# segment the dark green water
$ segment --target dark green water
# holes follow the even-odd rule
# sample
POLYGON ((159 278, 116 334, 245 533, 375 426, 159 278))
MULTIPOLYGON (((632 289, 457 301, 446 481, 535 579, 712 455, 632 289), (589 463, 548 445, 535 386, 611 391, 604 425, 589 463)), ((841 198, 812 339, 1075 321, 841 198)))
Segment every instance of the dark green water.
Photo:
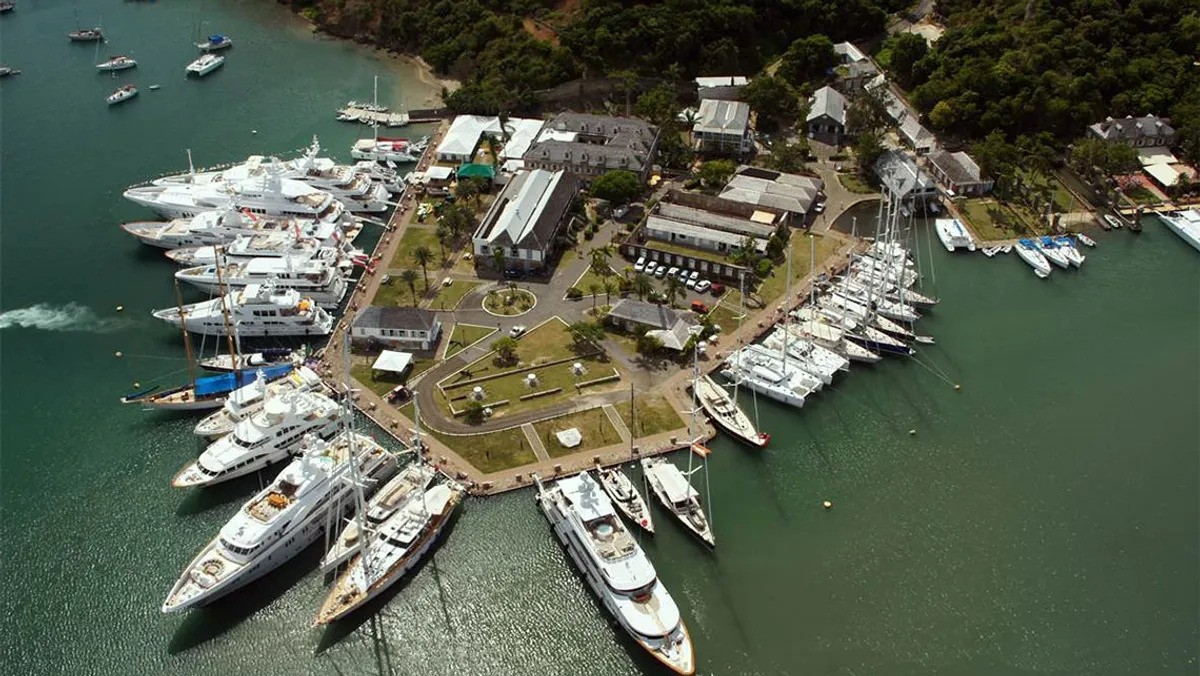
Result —
MULTIPOLYGON (((308 627, 324 592, 314 550, 216 606, 181 617, 160 615, 161 600, 187 561, 257 486, 254 478, 195 495, 168 488, 168 477, 200 450, 186 416, 151 415, 115 403, 120 394, 183 367, 177 335, 147 317, 147 309, 172 303, 169 266, 116 229, 118 222, 147 215, 118 196, 125 184, 180 166, 190 146, 199 165, 302 146, 314 132, 340 154, 359 130, 331 121, 337 103, 369 96, 372 74, 392 72, 381 94, 420 105, 415 78, 352 46, 315 38, 271 2, 206 3, 201 18, 238 41, 225 67, 200 83, 183 81, 198 3, 135 3, 80 3, 84 22, 103 12, 113 51, 131 51, 143 62, 130 80, 164 87, 114 111, 102 99, 116 84, 91 70, 94 48, 69 45, 62 33, 74 26, 70 5, 25 3, 0 21, 0 55, 26 73, 0 85, 0 508, 0 664, 4 673, 175 673, 630 674, 656 670, 611 624, 569 565, 527 492, 468 503, 444 546, 367 624, 331 635, 308 627)), ((660 533, 645 546, 690 623, 701 673, 972 674, 1191 674, 1197 671, 1200 539, 1200 269, 1195 252, 1155 222, 1143 235, 1105 234, 1083 269, 1039 281, 1014 257, 934 255, 940 304, 919 326, 940 341, 921 358, 964 386, 958 392, 918 363, 894 361, 851 372, 800 412, 761 402, 761 423, 775 438, 761 455, 717 439, 711 465, 718 550, 710 556, 660 516, 660 533)))

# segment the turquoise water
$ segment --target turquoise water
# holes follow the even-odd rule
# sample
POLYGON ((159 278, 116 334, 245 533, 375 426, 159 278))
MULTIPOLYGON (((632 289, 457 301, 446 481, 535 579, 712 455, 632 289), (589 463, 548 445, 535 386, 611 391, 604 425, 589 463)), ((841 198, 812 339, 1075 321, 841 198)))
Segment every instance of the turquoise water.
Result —
MULTIPOLYGON (((0 55, 25 73, 0 85, 0 578, 0 663, 5 673, 235 673, 252 669, 306 673, 629 674, 659 671, 612 625, 568 563, 527 492, 467 502, 444 547, 363 624, 324 633, 309 626, 325 591, 315 549, 216 606, 183 616, 162 616, 158 606, 184 565, 258 485, 254 478, 197 494, 169 489, 167 479, 202 448, 189 432, 193 417, 149 414, 116 403, 134 384, 183 379, 179 337, 146 313, 173 302, 169 264, 119 231, 118 222, 149 215, 119 197, 127 184, 182 166, 189 146, 200 165, 302 146, 314 132, 341 157, 360 129, 331 120, 338 103, 369 97, 372 76, 382 72, 381 95, 417 106, 426 94, 411 73, 357 47, 316 37, 271 2, 80 4, 82 20, 103 14, 112 52, 131 51, 142 63, 128 80, 164 86, 112 111, 102 103, 113 79, 91 72, 94 47, 69 45, 62 34, 74 26, 71 6, 25 3, 0 21, 0 55), (199 83, 182 79, 197 16, 238 40, 225 67, 199 83)), ((643 544, 681 607, 695 642, 700 673, 968 674, 1189 674, 1197 671, 1200 468, 1200 269, 1195 252, 1157 223, 1148 222, 1145 234, 1105 233, 1083 269, 1037 280, 1017 258, 933 254, 940 303, 919 326, 939 341, 916 362, 894 360, 852 371, 799 412, 759 401, 760 422, 774 437, 760 454, 718 438, 710 461, 717 550, 710 555, 660 515, 659 535, 643 544)))

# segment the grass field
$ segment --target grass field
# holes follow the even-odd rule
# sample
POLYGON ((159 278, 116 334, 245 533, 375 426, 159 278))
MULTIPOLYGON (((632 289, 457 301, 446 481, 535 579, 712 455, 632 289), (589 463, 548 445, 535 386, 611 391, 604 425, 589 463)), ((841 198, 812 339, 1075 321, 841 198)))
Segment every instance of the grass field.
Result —
POLYGON ((1135 204, 1147 205, 1160 203, 1162 201, 1157 195, 1148 189, 1140 185, 1134 186, 1123 191, 1124 196, 1135 204))
POLYGON ((839 181, 845 189, 852 193, 861 194, 870 194, 878 192, 865 182, 861 177, 854 173, 838 173, 837 176, 839 181))
POLYGON ((467 347, 497 331, 496 328, 459 323, 455 325, 449 337, 443 359, 448 359, 467 347))
POLYGON ((420 266, 413 260, 412 255, 415 250, 421 246, 426 246, 434 254, 433 259, 428 266, 430 273, 431 281, 436 274, 436 270, 440 270, 440 249, 435 230, 434 225, 418 225, 414 223, 407 226, 396 251, 388 267, 388 271, 396 271, 404 269, 413 269, 420 272, 420 266))
MULTIPOLYGON (((603 282, 606 277, 601 275, 597 274, 589 267, 573 285, 584 293, 584 297, 590 299, 589 285, 595 283, 600 289, 597 294, 598 298, 604 298, 603 286, 603 282)), ((619 282, 619 278, 616 272, 614 270, 607 278, 616 287, 619 282)), ((615 287, 612 295, 616 295, 615 287)))
MULTIPOLYGON (((810 238, 799 232, 794 232, 789 241, 791 261, 793 291, 797 290, 797 282, 809 274, 811 266, 810 259, 810 238)), ((772 275, 762 282, 757 294, 769 306, 780 299, 786 289, 787 281, 787 264, 781 264, 776 266, 772 275)), ((830 237, 815 235, 815 267, 820 268, 835 253, 839 245, 839 241, 830 237)))
POLYGON ((426 430, 429 434, 457 453, 479 470, 486 473, 496 472, 534 463, 537 459, 520 427, 477 435, 456 436, 441 433, 434 430, 426 430))
POLYGON ((616 444, 622 441, 620 436, 601 407, 597 407, 534 424, 533 427, 547 452, 552 458, 604 447, 616 444), (563 448, 554 434, 565 429, 577 428, 582 436, 582 444, 573 448, 563 448))
POLYGON ((1002 240, 1029 235, 1035 232, 1032 221, 1009 205, 1003 204, 992 198, 973 198, 958 203, 958 207, 980 238, 985 241, 1002 240))
POLYGON ((1018 170, 1026 181, 1031 181, 1034 185, 1051 187, 1053 206, 1054 210, 1061 212, 1067 212, 1075 210, 1075 199, 1062 183, 1055 176, 1048 176, 1038 172, 1025 172, 1018 170))
POLYGON ((455 280, 448 286, 439 286, 437 293, 431 300, 429 304, 430 309, 451 310, 456 308, 463 297, 483 283, 460 280, 455 280))
POLYGON ((430 359, 415 359, 406 376, 387 372, 373 372, 371 366, 376 358, 375 356, 355 356, 351 368, 351 376, 376 394, 383 395, 398 385, 403 384, 433 366, 436 362, 430 359))
POLYGON ((679 414, 665 397, 655 394, 635 396, 636 412, 636 417, 631 421, 631 409, 630 402, 626 401, 614 406, 622 419, 635 438, 642 437, 687 427, 679 414))
MULTIPOLYGON (((372 305, 383 307, 413 306, 415 302, 409 286, 396 275, 392 275, 387 283, 382 283, 372 301, 372 305)), ((415 284, 416 293, 419 300, 423 286, 422 280, 418 279, 415 284)))

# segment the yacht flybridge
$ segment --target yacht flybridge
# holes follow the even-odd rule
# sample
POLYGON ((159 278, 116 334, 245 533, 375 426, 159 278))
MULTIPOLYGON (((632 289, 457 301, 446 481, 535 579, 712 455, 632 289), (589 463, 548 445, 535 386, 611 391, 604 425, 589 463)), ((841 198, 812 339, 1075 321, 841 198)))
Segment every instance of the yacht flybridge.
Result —
POLYGON ((294 289, 314 300, 323 307, 336 308, 347 290, 346 278, 336 262, 317 258, 295 260, 289 257, 279 258, 257 258, 239 262, 228 263, 222 266, 212 265, 187 268, 177 271, 174 276, 181 282, 186 282, 210 293, 220 293, 256 284, 272 284, 278 288, 294 289))
POLYGON ((153 316, 181 328, 186 320, 188 331, 193 334, 222 336, 226 334, 231 326, 236 326, 240 337, 324 336, 330 333, 334 324, 333 318, 311 298, 306 297, 294 288, 277 288, 269 282, 251 284, 220 297, 184 306, 153 311, 153 316))
POLYGON ((454 510, 466 492, 455 483, 443 483, 426 490, 422 489, 374 529, 373 537, 362 540, 358 548, 358 553, 337 579, 317 614, 315 624, 326 624, 348 615, 390 587, 416 566, 431 548, 447 525, 454 510))
POLYGON ((583 473, 545 484, 535 477, 537 488, 536 500, 556 535, 596 596, 632 639, 668 668, 679 674, 693 674, 695 670, 693 645, 676 603, 658 577, 653 565, 617 515, 610 500, 588 473, 583 473))
POLYGON ((319 391, 325 394, 326 390, 318 374, 306 366, 299 366, 286 376, 272 383, 268 383, 265 378, 256 377, 253 382, 230 393, 221 409, 210 414, 198 422, 193 431, 196 435, 207 438, 219 437, 233 432, 237 424, 252 415, 262 410, 266 399, 279 397, 290 391, 319 391))
POLYGON ((1200 252, 1200 210, 1193 209, 1170 212, 1159 213, 1158 216, 1168 228, 1185 242, 1200 252))
POLYGON ((232 432, 213 443, 193 462, 184 467, 172 480, 171 485, 178 488, 209 486, 260 470, 285 459, 309 434, 326 439, 339 432, 345 411, 335 402, 325 395, 311 391, 268 391, 262 409, 236 424, 232 432))
POLYGON ((354 500, 350 499, 351 483, 343 480, 353 464, 358 475, 376 480, 386 480, 396 469, 396 459, 368 436, 346 431, 328 443, 312 437, 303 440, 300 456, 285 468, 271 484, 244 504, 219 533, 188 565, 165 599, 161 611, 168 613, 205 605, 251 582, 289 560, 318 539, 329 521, 340 518, 354 508, 354 500))

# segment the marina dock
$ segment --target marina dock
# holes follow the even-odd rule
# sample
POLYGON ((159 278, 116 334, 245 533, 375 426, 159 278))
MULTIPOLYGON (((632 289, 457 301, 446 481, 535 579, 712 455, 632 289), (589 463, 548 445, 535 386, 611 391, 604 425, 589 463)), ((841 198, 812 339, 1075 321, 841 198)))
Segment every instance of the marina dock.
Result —
POLYGON ((337 111, 337 120, 387 127, 401 127, 410 124, 438 123, 451 116, 447 109, 426 109, 414 110, 407 113, 396 113, 371 109, 355 106, 348 106, 337 111))

